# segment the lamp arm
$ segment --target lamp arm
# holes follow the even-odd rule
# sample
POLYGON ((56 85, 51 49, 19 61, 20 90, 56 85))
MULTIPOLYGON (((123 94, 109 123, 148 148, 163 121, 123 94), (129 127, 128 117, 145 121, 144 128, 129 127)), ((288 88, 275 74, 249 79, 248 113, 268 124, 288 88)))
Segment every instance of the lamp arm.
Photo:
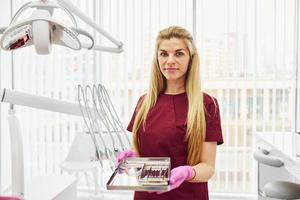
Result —
POLYGON ((57 0, 57 3, 64 7, 78 17, 89 25, 93 28, 99 33, 101 34, 117 46, 117 48, 114 48, 120 50, 120 52, 122 51, 123 43, 119 41, 116 40, 116 39, 103 29, 97 24, 87 16, 79 9, 75 6, 68 0, 57 0))
MULTIPOLYGON (((90 39, 91 43, 89 47, 85 47, 88 49, 92 49, 94 45, 94 40, 92 36, 86 31, 80 28, 73 27, 69 28, 78 34, 84 35, 86 37, 90 39)), ((81 46, 82 48, 82 45, 81 46)))
POLYGON ((26 93, 17 91, 15 91, 4 88, 1 92, 1 102, 4 102, 19 105, 30 107, 57 112, 73 115, 80 116, 82 116, 79 105, 78 104, 65 101, 58 100, 46 97, 39 96, 26 93))
POLYGON ((53 9, 55 8, 59 8, 63 10, 70 18, 75 27, 77 27, 77 23, 74 17, 70 11, 63 7, 58 4, 59 3, 53 2, 49 2, 31 1, 33 2, 28 2, 21 7, 15 14, 12 19, 11 24, 14 24, 17 20, 23 11, 24 11, 29 8, 33 8, 42 9, 48 10, 52 17, 53 9))
POLYGON ((124 50, 121 48, 117 48, 102 46, 98 45, 94 45, 93 47, 90 46, 92 45, 87 43, 81 42, 81 46, 82 48, 91 49, 99 51, 101 51, 113 53, 120 53, 124 50))
POLYGON ((0 34, 1 34, 5 31, 7 27, 0 27, 0 34))

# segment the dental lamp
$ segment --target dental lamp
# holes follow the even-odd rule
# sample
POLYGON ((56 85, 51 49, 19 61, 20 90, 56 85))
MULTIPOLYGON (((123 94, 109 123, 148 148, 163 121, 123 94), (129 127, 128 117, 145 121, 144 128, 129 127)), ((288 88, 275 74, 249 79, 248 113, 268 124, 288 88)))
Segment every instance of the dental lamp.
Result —
POLYGON ((122 46, 124 45, 114 38, 75 6, 68 0, 59 0, 53 1, 41 0, 39 1, 34 1, 24 4, 13 17, 9 26, 0 28, 0 34, 2 34, 0 41, 0 45, 1 49, 9 51, 29 46, 34 45, 35 49, 38 54, 50 54, 53 44, 67 47, 75 50, 79 50, 83 48, 115 53, 119 53, 123 51, 122 46), (84 30, 78 27, 74 15, 75 15, 117 46, 115 47, 109 47, 97 45, 94 44, 94 40, 91 34, 84 30), (59 9, 64 11, 68 15, 72 22, 72 26, 68 26, 59 21, 54 19, 53 16, 54 9, 59 9), (35 8, 30 17, 24 20, 18 20, 23 12, 30 8, 35 8), (91 41, 87 43, 82 42, 79 38, 80 34, 91 41))

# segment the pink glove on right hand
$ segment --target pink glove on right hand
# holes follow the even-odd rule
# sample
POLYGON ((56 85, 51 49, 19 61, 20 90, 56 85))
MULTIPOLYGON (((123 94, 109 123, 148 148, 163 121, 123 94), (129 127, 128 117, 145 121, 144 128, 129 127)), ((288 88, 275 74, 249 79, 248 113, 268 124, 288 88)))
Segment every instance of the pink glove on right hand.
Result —
POLYGON ((115 162, 115 166, 118 166, 120 162, 121 163, 124 159, 128 158, 132 158, 137 157, 137 155, 134 151, 130 150, 125 150, 121 152, 120 152, 118 156, 117 157, 116 161, 115 162))

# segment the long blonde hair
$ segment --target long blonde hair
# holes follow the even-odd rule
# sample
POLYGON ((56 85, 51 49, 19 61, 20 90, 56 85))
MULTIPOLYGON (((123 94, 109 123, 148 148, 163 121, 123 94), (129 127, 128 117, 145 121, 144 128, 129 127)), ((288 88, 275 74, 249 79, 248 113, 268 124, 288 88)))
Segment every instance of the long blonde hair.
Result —
POLYGON ((148 112, 155 104, 159 94, 165 91, 167 84, 166 78, 164 77, 159 68, 157 57, 158 51, 161 41, 173 38, 182 39, 188 48, 190 55, 190 63, 185 80, 185 89, 187 94, 188 102, 187 129, 186 139, 188 142, 187 152, 188 151, 187 163, 190 165, 194 165, 201 162, 200 158, 202 146, 205 136, 206 131, 203 99, 203 95, 201 87, 200 74, 200 65, 199 56, 195 44, 191 35, 188 31, 181 27, 176 26, 172 26, 160 31, 156 39, 155 53, 153 57, 150 81, 149 87, 147 92, 143 99, 139 104, 133 126, 133 146, 138 153, 140 153, 139 148, 138 131, 140 127, 145 125, 148 112))

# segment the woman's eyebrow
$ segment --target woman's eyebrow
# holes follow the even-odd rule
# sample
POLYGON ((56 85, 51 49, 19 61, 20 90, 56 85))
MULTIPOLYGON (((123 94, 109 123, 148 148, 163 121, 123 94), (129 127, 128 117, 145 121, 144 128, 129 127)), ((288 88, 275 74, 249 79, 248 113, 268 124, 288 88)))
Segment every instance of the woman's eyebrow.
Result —
MULTIPOLYGON (((182 51, 187 51, 187 49, 176 49, 175 52, 182 51)), ((158 49, 160 50, 158 51, 167 52, 167 50, 162 49, 158 49)))
POLYGON ((175 50, 175 52, 182 51, 186 51, 186 49, 179 49, 175 50))

